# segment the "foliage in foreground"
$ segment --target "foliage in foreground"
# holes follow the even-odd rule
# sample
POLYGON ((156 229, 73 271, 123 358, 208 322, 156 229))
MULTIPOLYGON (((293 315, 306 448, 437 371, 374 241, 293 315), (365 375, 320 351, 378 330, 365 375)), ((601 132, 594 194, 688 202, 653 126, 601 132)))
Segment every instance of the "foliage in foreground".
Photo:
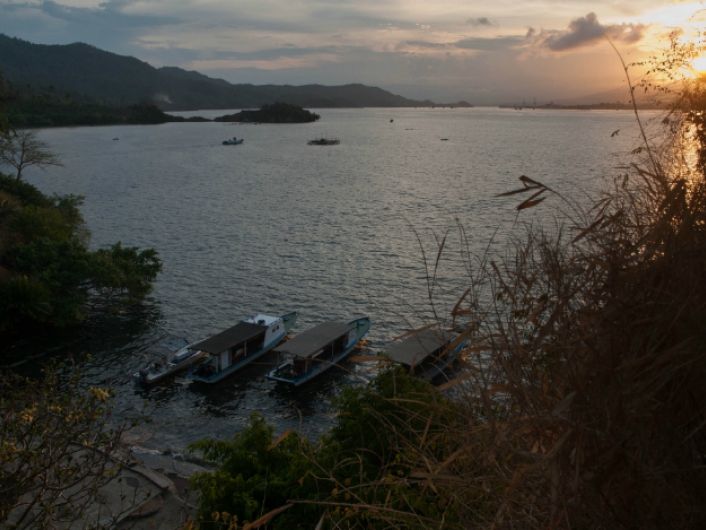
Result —
MULTIPOLYGON (((376 389, 344 391, 337 425, 314 449, 302 444, 298 458, 309 460, 317 490, 289 491, 288 500, 265 506, 263 511, 294 505, 277 516, 273 525, 312 527, 318 520, 303 516, 284 521, 299 498, 319 508, 329 528, 703 528, 706 524, 706 419, 706 149, 706 78, 684 79, 664 120, 660 145, 653 145, 638 115, 643 144, 634 151, 629 170, 615 178, 615 185, 587 210, 572 204, 574 214, 549 232, 532 226, 506 259, 482 257, 469 266, 469 286, 451 313, 470 327, 473 336, 465 356, 466 378, 455 380, 455 403, 425 393, 424 398, 392 394, 381 402, 376 389)), ((521 188, 505 195, 528 195, 517 210, 534 207, 556 192, 524 175, 521 188)), ((679 70, 694 54, 674 48, 668 61, 661 63, 670 73, 679 70)), ((429 273, 431 289, 439 288, 434 273, 429 273)))
POLYGON ((386 528, 388 511, 410 519, 407 509, 416 517, 432 521, 449 511, 449 502, 438 497, 432 489, 420 490, 417 484, 427 479, 416 470, 425 465, 419 459, 420 451, 413 433, 426 431, 426 440, 423 444, 439 458, 445 459, 459 444, 444 437, 450 425, 457 424, 463 417, 456 405, 444 398, 429 384, 413 379, 401 368, 389 368, 382 371, 370 385, 345 388, 332 405, 337 414, 334 428, 313 444, 294 431, 285 433, 277 441, 273 437, 274 428, 257 415, 251 416, 248 427, 229 441, 207 439, 189 447, 219 467, 215 470, 192 477, 192 486, 198 491, 201 501, 199 513, 202 529, 251 523, 294 500, 291 506, 272 521, 272 528, 314 528, 324 515, 326 519, 341 522, 363 517, 371 529, 386 528), (360 506, 375 510, 367 515, 360 506))
POLYGON ((161 269, 161 263, 154 249, 140 250, 133 247, 123 247, 119 242, 107 249, 89 250, 88 245, 89 232, 79 210, 82 198, 71 195, 49 197, 30 184, 0 174, 0 331, 19 330, 31 325, 42 324, 61 327, 75 324, 85 319, 92 310, 111 310, 142 301, 152 289, 152 283, 161 269))
POLYGON ((80 389, 78 373, 62 383, 52 369, 48 369, 39 381, 30 381, 14 375, 0 374, 0 474, 0 525, 7 528, 27 529, 64 527, 85 520, 87 508, 95 510, 99 504, 98 491, 120 471, 110 456, 118 447, 125 425, 110 427, 111 411, 109 391, 97 388, 80 389))

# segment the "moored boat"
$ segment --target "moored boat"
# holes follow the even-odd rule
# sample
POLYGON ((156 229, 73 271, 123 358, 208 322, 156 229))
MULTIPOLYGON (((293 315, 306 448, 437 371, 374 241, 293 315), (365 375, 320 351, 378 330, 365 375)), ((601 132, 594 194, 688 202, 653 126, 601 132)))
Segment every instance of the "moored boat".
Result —
POLYGON ((460 335, 454 332, 430 329, 417 332, 402 340, 387 347, 383 353, 394 362, 409 368, 410 372, 415 376, 424 380, 430 380, 440 374, 456 360, 456 356, 465 346, 466 340, 458 340, 460 335))
POLYGON ((184 338, 171 338, 154 347, 148 352, 149 362, 148 366, 133 374, 133 377, 139 382, 147 385, 156 383, 173 374, 188 368, 192 368, 194 365, 203 360, 207 353, 197 348, 191 340, 184 338))
POLYGON ((307 142, 307 145, 330 146, 328 145, 337 145, 341 144, 339 139, 334 139, 316 138, 318 139, 311 140, 307 142))
POLYGON ((354 349, 357 344, 370 329, 371 323, 369 317, 363 317, 345 324, 337 322, 324 322, 294 337, 274 350, 279 354, 289 354, 292 358, 269 373, 267 377, 276 381, 299 386, 324 372, 339 362, 354 349))
POLYGON ((219 381, 248 364, 272 349, 285 337, 296 321, 297 313, 293 312, 278 317, 262 314, 258 314, 243 320, 234 326, 196 344, 196 347, 208 353, 208 359, 186 375, 193 380, 206 383, 214 383, 219 381))

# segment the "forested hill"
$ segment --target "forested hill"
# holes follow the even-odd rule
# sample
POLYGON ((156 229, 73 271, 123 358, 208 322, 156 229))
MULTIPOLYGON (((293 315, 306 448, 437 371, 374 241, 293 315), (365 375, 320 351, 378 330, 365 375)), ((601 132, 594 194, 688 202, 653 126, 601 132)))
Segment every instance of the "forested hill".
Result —
POLYGON ((67 45, 39 45, 0 34, 0 72, 17 90, 34 93, 50 92, 54 95, 71 99, 86 98, 112 105, 129 105, 152 100, 163 110, 176 110, 254 108, 277 101, 307 107, 378 107, 429 106, 431 102, 419 102, 395 95, 379 88, 357 84, 330 87, 318 85, 292 86, 231 84, 221 79, 213 79, 197 72, 190 72, 175 67, 155 68, 138 59, 107 52, 86 44, 78 43, 67 45))

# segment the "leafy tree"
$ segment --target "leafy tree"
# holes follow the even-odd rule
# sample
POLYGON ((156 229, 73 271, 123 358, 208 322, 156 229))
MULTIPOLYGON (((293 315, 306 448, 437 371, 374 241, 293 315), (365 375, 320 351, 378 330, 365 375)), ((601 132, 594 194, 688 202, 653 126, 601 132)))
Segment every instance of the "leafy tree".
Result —
MULTIPOLYGON (((274 428, 257 415, 251 416, 247 428, 229 441, 207 439, 192 445, 189 450, 200 452, 206 459, 219 465, 217 470, 192 477, 192 485, 200 494, 200 524, 201 528, 236 527, 238 523, 252 522, 265 514, 273 515, 272 528, 315 528, 322 518, 339 522, 346 520, 346 527, 355 520, 370 529, 392 526, 415 526, 410 513, 423 520, 439 520, 457 501, 451 497, 441 499, 432 488, 418 487, 420 480, 414 473, 425 466, 420 458, 419 437, 424 432, 437 458, 444 460, 459 447, 461 441, 452 439, 445 434, 464 417, 459 413, 460 407, 441 396, 431 384, 413 378, 401 367, 383 369, 370 385, 344 388, 340 396, 334 400, 333 409, 337 415, 336 423, 329 433, 321 436, 316 447, 294 431, 284 433, 278 440, 273 439, 274 428)), ((451 511, 446 523, 455 521, 451 511)))
POLYGON ((88 248, 89 232, 79 210, 83 197, 70 195, 48 197, 31 185, 13 178, 0 175, 0 226, 2 230, 0 240, 0 330, 20 330, 28 326, 42 323, 54 326, 68 326, 84 320, 92 311, 113 311, 124 306, 139 303, 151 292, 152 284, 161 270, 161 263, 154 249, 141 250, 116 243, 109 248, 92 251, 88 248))
POLYGON ((99 490, 116 476, 120 469, 111 456, 118 447, 127 423, 112 426, 110 400, 111 392, 98 388, 83 390, 79 387, 79 374, 74 374, 62 384, 53 369, 47 369, 39 381, 31 381, 12 374, 0 373, 0 486, 0 527, 26 529, 68 527, 73 523, 84 521, 88 508, 100 505, 99 490))
MULTIPOLYGON (((200 492, 201 500, 199 516, 203 528, 217 528, 224 523, 253 522, 272 510, 285 506, 290 498, 316 498, 316 483, 310 474, 312 466, 303 453, 311 450, 307 441, 295 432, 289 433, 277 443, 273 438, 274 428, 266 423, 263 418, 254 413, 249 419, 247 428, 234 436, 232 441, 206 439, 190 446, 190 450, 200 452, 205 459, 220 464, 216 471, 197 474, 191 480, 192 486, 200 492)), ((274 528, 283 529, 293 527, 292 522, 317 521, 319 509, 311 506, 303 506, 275 520, 274 528)))
POLYGON ((22 171, 28 167, 35 166, 43 169, 49 166, 61 166, 63 165, 58 158, 46 150, 46 144, 37 138, 36 131, 28 130, 21 130, 19 131, 11 131, 0 135, 0 163, 14 167, 17 172, 16 179, 21 181, 22 171))

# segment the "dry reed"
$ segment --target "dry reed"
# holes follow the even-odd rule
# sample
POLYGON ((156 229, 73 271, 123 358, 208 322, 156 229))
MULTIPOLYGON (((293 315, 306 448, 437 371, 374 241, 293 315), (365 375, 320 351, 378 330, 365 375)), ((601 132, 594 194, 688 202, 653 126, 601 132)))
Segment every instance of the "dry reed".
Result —
MULTIPOLYGON (((624 175, 588 210, 550 232, 532 227, 507 259, 492 261, 483 256, 471 268, 470 285, 453 310, 453 319, 466 324, 473 340, 465 351, 466 374, 442 387, 456 391, 455 421, 448 422, 448 401, 424 399, 424 407, 393 399, 397 412, 377 415, 380 430, 397 433, 389 449, 401 457, 352 490, 339 483, 340 491, 350 493, 346 504, 330 498, 328 514, 332 528, 706 528, 706 101, 705 78, 683 84, 663 122, 666 133, 655 146, 642 128, 642 142, 624 175)), ((516 209, 531 208, 554 194, 548 187, 523 175, 523 187, 504 195, 528 197, 516 209)), ((322 468, 320 479, 336 483, 334 470, 322 468)), ((439 245, 436 264, 443 249, 445 238, 439 245)))

